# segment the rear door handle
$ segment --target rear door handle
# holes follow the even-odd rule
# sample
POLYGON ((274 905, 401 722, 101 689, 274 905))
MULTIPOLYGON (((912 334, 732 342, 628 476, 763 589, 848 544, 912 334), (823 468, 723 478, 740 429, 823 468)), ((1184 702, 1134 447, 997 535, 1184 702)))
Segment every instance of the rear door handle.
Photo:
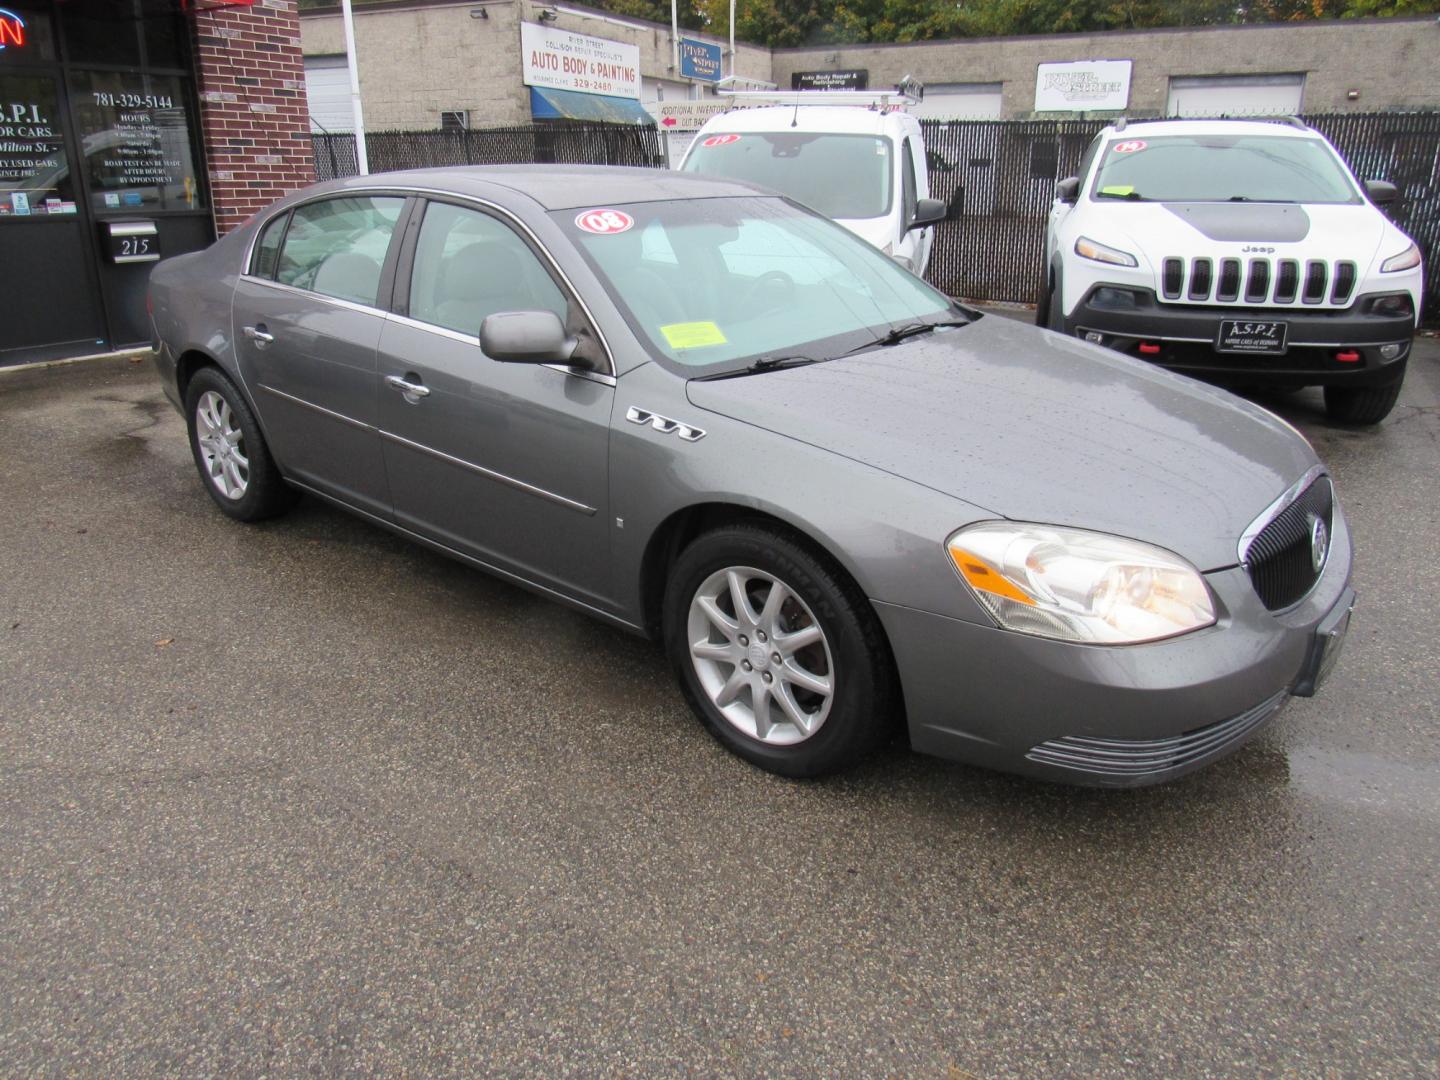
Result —
POLYGON ((385 381, 390 387, 403 393, 407 397, 421 398, 429 395, 430 390, 422 384, 408 381, 406 377, 397 375, 385 376, 385 381))
POLYGON ((244 335, 254 341, 257 348, 263 349, 274 341, 274 336, 264 330, 263 325, 257 326, 246 326, 241 329, 244 335))

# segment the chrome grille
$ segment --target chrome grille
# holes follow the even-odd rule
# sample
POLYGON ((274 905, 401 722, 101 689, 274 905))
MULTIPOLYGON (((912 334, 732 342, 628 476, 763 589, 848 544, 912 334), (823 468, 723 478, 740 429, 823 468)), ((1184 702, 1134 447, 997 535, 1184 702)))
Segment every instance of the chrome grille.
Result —
POLYGON ((1328 476, 1322 474, 1290 502, 1277 511, 1250 540, 1242 556, 1244 566, 1258 595, 1269 611, 1280 610, 1299 602, 1314 586, 1324 568, 1324 561, 1317 570, 1312 555, 1312 532, 1314 519, 1323 520, 1327 541, 1333 534, 1334 501, 1332 484, 1328 476))
POLYGON ((1159 778, 1173 771, 1218 756, 1255 730, 1285 703, 1288 693, 1282 690, 1253 708, 1231 718, 1172 737, 1152 740, 1133 740, 1079 736, 1066 736, 1037 745, 1027 752, 1026 760, 1118 782, 1134 783, 1159 778))
POLYGON ((1161 261, 1160 296, 1171 302, 1227 304, 1243 303, 1258 306, 1285 306, 1292 305, 1344 307, 1351 302, 1358 279, 1357 265, 1350 260, 1335 261, 1256 258, 1251 259, 1166 256, 1161 261))

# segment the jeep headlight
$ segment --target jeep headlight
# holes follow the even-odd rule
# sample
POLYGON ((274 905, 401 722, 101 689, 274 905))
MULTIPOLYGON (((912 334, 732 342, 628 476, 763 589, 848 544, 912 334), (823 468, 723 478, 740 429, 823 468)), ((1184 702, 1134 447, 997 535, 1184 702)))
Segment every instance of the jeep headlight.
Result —
POLYGON ((1119 249, 1102 244, 1081 235, 1076 241, 1074 248, 1076 254, 1089 260, 1126 267, 1137 267, 1138 263, 1134 255, 1119 249))
POLYGON ((1398 272, 1411 269, 1419 265, 1421 261, 1421 254, 1417 246, 1412 242, 1405 250, 1384 260, 1380 266, 1380 272, 1385 273, 1398 272))
POLYGON ((1126 538, 1069 528, 998 521, 968 526, 951 535, 946 546, 958 573, 1003 628, 1043 637, 1094 644, 1133 644, 1174 636, 1214 624, 1216 617, 1213 599, 1200 573, 1184 559, 1163 549, 1126 538))

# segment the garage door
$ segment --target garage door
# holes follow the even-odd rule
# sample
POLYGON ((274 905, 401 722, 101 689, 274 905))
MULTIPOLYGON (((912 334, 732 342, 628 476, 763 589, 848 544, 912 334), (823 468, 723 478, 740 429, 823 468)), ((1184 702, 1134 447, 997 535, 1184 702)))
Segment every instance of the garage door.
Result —
POLYGON ((906 110, 915 116, 928 119, 997 119, 1001 116, 1002 96, 1002 83, 973 84, 951 84, 941 83, 927 85, 923 102, 906 110))
POLYGON ((345 56, 305 56, 306 87, 312 131, 347 132, 353 130, 353 116, 350 98, 348 73, 345 56))
POLYGON ((1295 115, 1301 111, 1304 83, 1303 74, 1280 74, 1274 75, 1195 77, 1174 77, 1170 78, 1168 114, 1173 116, 1206 117, 1259 115, 1295 115))

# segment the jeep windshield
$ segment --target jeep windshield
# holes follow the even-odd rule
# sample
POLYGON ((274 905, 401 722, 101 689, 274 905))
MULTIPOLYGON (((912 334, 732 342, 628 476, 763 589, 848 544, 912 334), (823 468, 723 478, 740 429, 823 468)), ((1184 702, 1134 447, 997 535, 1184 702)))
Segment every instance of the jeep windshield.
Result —
POLYGON ((633 203, 606 209, 556 211, 551 216, 568 232, 651 354, 667 367, 689 377, 831 359, 865 346, 885 344, 897 329, 964 322, 973 316, 846 229, 780 199, 760 197, 710 198, 633 203))
POLYGON ((788 132, 720 133, 697 140, 683 166, 686 172, 747 181, 773 189, 833 219, 863 219, 883 216, 889 212, 892 198, 892 141, 879 135, 788 132))
POLYGON ((1120 138, 1109 143, 1092 188, 1092 198, 1168 202, 1212 202, 1241 201, 1319 204, 1356 204, 1362 200, 1333 153, 1322 140, 1270 135, 1196 135, 1120 138))

